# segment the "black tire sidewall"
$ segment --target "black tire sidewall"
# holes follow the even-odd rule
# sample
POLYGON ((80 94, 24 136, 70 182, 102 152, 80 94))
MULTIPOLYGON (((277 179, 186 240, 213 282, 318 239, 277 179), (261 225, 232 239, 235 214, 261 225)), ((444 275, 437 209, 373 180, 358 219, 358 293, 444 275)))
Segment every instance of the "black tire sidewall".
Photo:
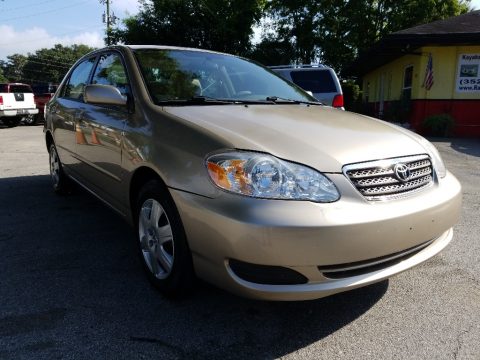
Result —
POLYGON ((65 173, 64 175, 63 169, 58 153, 56 149, 55 144, 52 143, 49 148, 49 165, 50 167, 52 152, 55 152, 59 163, 59 178, 58 183, 54 184, 52 179, 52 186, 55 193, 63 195, 68 193, 69 192, 68 183, 68 178, 67 180, 65 173))
POLYGON ((133 214, 135 227, 135 235, 138 254, 141 260, 143 268, 152 284, 168 297, 181 297, 189 293, 192 288, 194 278, 192 260, 185 233, 178 211, 170 194, 167 189, 160 181, 153 180, 146 183, 141 189, 138 195, 133 214), (172 229, 174 246, 174 259, 171 273, 164 279, 159 279, 154 276, 148 267, 144 259, 140 244, 139 233, 139 219, 140 211, 144 202, 149 199, 153 199, 159 202, 165 211, 170 223, 172 229))
POLYGON ((19 125, 21 121, 21 118, 17 117, 7 117, 2 119, 5 125, 10 128, 15 127, 19 125))

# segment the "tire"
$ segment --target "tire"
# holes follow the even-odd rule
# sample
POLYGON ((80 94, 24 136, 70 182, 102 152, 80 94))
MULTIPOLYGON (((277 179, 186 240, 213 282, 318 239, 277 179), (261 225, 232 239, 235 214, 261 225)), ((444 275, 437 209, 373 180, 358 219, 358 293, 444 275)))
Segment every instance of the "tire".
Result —
POLYGON ((192 260, 185 233, 178 211, 167 189, 160 181, 153 180, 146 183, 139 192, 134 213, 134 221, 136 228, 138 252, 144 269, 150 282, 166 296, 172 298, 183 297, 191 292, 194 284, 194 274, 192 260))
POLYGON ((23 123, 28 126, 33 126, 37 124, 38 120, 38 119, 37 115, 28 115, 23 118, 23 123))
POLYGON ((65 174, 63 170, 62 165, 55 146, 52 142, 49 149, 49 153, 50 175, 52 180, 52 184, 54 192, 60 195, 64 195, 70 193, 71 188, 70 187, 69 179, 65 174))
POLYGON ((15 127, 19 125, 21 120, 21 117, 13 116, 15 117, 6 117, 2 118, 3 123, 8 127, 10 128, 15 127))

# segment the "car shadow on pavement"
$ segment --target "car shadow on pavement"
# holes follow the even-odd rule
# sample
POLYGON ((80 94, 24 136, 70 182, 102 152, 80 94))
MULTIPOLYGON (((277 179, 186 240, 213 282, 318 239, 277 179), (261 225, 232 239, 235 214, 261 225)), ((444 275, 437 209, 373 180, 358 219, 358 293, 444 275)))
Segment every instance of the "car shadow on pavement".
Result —
POLYGON ((447 144, 450 143, 450 147, 458 152, 477 157, 480 157, 480 139, 474 138, 458 138, 436 137, 428 137, 427 139, 432 142, 445 143, 447 144))
POLYGON ((0 358, 39 359, 63 358, 68 354, 73 358, 107 358, 124 359, 141 358, 196 359, 275 358, 294 352, 326 337, 359 318, 379 301, 388 289, 388 280, 375 285, 313 301, 299 302, 268 302, 243 299, 201 282, 191 297, 181 301, 169 301, 149 285, 136 256, 133 231, 123 220, 92 196, 80 189, 65 197, 56 196, 51 189, 49 175, 11 178, 0 178, 0 261, 0 358))
POLYGON ((460 138, 456 138, 451 140, 451 147, 455 150, 459 152, 477 157, 480 157, 480 139, 460 138))

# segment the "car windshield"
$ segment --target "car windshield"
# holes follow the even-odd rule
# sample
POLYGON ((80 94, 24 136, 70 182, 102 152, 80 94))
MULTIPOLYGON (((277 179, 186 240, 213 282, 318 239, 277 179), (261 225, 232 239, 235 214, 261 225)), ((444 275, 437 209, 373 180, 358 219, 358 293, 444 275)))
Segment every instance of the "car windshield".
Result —
POLYGON ((144 49, 138 49, 135 54, 147 87, 154 102, 158 104, 167 102, 192 103, 198 104, 200 98, 205 101, 218 100, 235 103, 252 102, 268 103, 287 102, 317 102, 314 98, 300 88, 286 81, 268 69, 247 60, 228 55, 206 52, 186 50, 144 49), (198 101, 189 102, 194 99, 198 101))

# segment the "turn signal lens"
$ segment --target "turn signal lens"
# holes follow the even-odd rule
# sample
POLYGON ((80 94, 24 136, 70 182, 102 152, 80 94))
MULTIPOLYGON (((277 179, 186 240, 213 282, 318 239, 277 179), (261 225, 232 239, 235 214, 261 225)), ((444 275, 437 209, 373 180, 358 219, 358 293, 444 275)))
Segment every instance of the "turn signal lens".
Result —
POLYGON ((338 200, 340 196, 334 184, 324 175, 308 167, 278 159, 270 155, 248 152, 231 152, 213 155, 205 159, 209 175, 215 185, 227 191, 248 196, 263 198, 274 199, 308 200, 318 202, 332 202, 338 200))

